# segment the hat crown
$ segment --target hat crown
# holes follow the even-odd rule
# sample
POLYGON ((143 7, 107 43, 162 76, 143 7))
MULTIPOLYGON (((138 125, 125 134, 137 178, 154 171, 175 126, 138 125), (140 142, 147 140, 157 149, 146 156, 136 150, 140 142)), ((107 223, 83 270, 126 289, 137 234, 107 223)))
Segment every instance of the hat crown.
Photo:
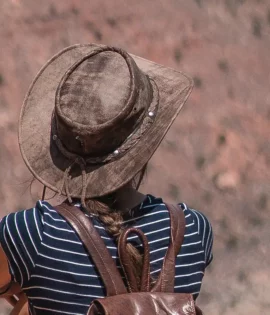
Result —
POLYGON ((103 52, 85 60, 69 75, 66 81, 62 84, 60 92, 60 106, 64 116, 80 124, 94 127, 105 123, 111 120, 125 107, 130 91, 130 75, 128 67, 123 57, 117 53, 108 51, 110 52, 103 52))
POLYGON ((117 149, 136 128, 143 118, 152 100, 152 90, 148 77, 140 71, 135 62, 126 52, 115 48, 105 47, 89 54, 76 62, 66 73, 62 79, 57 91, 56 100, 55 120, 57 128, 57 135, 69 151, 82 156, 96 156, 105 155, 117 149))

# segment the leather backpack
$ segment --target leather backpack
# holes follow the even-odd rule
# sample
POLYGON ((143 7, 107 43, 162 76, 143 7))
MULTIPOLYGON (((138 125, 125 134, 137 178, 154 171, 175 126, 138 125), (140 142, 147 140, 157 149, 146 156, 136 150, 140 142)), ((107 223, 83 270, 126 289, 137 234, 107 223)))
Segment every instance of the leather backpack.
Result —
POLYGON ((178 206, 170 205, 166 205, 169 211, 171 224, 171 238, 169 247, 165 256, 160 274, 153 288, 150 288, 150 257, 147 239, 141 230, 134 228, 128 228, 121 233, 118 243, 118 250, 120 262, 126 278, 127 288, 124 283, 114 261, 99 234, 89 219, 77 208, 63 204, 57 207, 57 211, 67 220, 80 237, 91 256, 100 274, 107 292, 107 297, 94 300, 90 306, 87 315, 130 315, 134 314, 153 315, 159 314, 184 315, 202 315, 201 310, 196 306, 191 294, 174 293, 175 263, 176 257, 179 252, 184 238, 185 226, 185 218, 183 212, 178 206), (127 238, 131 234, 136 234, 142 242, 144 249, 144 254, 142 274, 140 286, 138 289, 136 278, 130 266, 131 262, 126 250, 127 238))
MULTIPOLYGON (((125 275, 127 286, 125 285, 113 259, 96 229, 89 218, 78 208, 64 203, 55 207, 59 214, 65 218, 77 233, 89 253, 95 264, 103 281, 107 296, 104 298, 94 300, 89 307, 87 315, 155 315, 203 315, 202 311, 196 306, 192 294, 174 293, 175 263, 176 257, 179 252, 184 238, 185 226, 185 218, 183 213, 178 206, 166 204, 169 211, 171 226, 171 237, 170 244, 164 259, 161 271, 157 280, 152 288, 150 286, 150 258, 148 242, 146 237, 142 231, 136 228, 128 228, 121 233, 118 243, 118 249, 120 262, 125 275), (132 271, 130 258, 126 250, 127 239, 130 234, 136 234, 140 239, 143 245, 144 250, 142 276, 139 288, 135 276, 132 271)), ((25 315, 29 313, 26 310, 27 300, 25 295, 16 288, 12 286, 7 295, 1 296, 6 298, 15 307, 9 315, 25 315), (12 292, 18 290, 17 298, 11 297, 12 292)))

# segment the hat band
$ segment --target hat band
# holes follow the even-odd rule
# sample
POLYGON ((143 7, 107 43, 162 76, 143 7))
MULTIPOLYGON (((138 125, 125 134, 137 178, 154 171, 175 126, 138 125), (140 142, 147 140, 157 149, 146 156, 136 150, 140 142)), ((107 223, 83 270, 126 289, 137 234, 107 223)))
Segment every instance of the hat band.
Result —
POLYGON ((138 126, 127 138, 122 144, 111 153, 100 157, 84 157, 69 151, 66 148, 58 135, 56 122, 53 113, 52 119, 51 130, 52 134, 52 138, 60 152, 67 158, 73 162, 80 164, 82 160, 85 165, 103 164, 108 163, 117 159, 121 157, 127 153, 133 146, 137 144, 140 139, 148 130, 155 120, 156 115, 158 110, 159 100, 159 94, 157 86, 153 79, 149 78, 151 83, 153 92, 153 96, 152 101, 142 121, 138 126))

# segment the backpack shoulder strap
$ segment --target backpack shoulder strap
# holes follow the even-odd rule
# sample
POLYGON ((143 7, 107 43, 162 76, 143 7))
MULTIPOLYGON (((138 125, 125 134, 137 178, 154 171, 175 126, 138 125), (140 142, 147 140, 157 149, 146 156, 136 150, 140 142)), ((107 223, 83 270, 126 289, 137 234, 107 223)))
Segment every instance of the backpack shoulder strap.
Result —
POLYGON ((175 264, 176 258, 181 248, 184 239, 185 227, 185 217, 183 212, 181 208, 177 205, 165 204, 169 212, 171 224, 171 235, 170 244, 167 251, 164 259, 163 264, 159 277, 151 291, 152 292, 174 292, 175 272, 175 264))
POLYGON ((94 262, 100 274, 107 292, 107 296, 110 296, 120 294, 127 293, 127 290, 122 279, 114 261, 99 234, 92 223, 84 214, 80 209, 75 206, 71 206, 65 203, 55 207, 58 213, 66 219, 66 220, 72 227, 77 233, 82 242, 85 246, 94 262))

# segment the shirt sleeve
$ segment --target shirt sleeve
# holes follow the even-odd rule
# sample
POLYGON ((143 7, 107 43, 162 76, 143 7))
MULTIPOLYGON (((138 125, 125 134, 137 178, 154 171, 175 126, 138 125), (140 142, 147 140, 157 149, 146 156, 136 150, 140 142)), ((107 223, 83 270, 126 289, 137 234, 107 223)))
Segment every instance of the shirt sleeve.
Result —
POLYGON ((213 244, 213 233, 211 224, 208 219, 202 212, 192 209, 189 210, 193 213, 198 229, 198 233, 201 237, 202 241, 202 246, 204 250, 205 254, 205 259, 206 267, 210 264, 213 258, 213 254, 212 250, 213 244))
POLYGON ((40 215, 36 208, 31 209, 9 214, 0 221, 0 242, 9 262, 10 272, 14 280, 24 287, 30 279, 31 271, 35 266, 35 262, 38 255, 38 248, 41 238, 40 228, 41 226, 41 220, 40 215))
POLYGON ((204 249, 205 261, 205 267, 207 267, 211 262, 213 258, 213 254, 212 250, 213 244, 213 234, 212 227, 207 217, 201 212, 194 209, 188 208, 186 204, 182 203, 180 205, 184 211, 188 212, 193 218, 194 222, 196 226, 197 232, 201 240, 203 251, 204 249))

